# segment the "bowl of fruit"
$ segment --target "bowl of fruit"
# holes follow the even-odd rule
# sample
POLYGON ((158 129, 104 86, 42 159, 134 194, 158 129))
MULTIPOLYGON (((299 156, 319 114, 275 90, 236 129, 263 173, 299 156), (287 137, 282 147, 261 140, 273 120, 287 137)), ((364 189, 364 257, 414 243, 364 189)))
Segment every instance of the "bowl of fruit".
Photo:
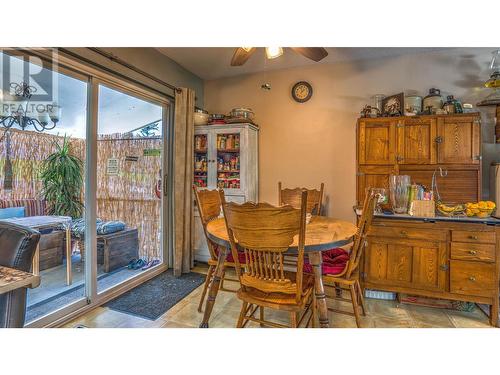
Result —
POLYGON ((480 201, 476 203, 467 203, 465 206, 466 209, 465 212, 468 217, 476 216, 481 218, 485 218, 491 216, 496 207, 495 202, 489 201, 480 201))
POLYGON ((439 200, 436 204, 436 211, 437 211, 439 215, 451 217, 464 215, 465 207, 463 204, 451 203, 444 203, 440 201, 439 200))

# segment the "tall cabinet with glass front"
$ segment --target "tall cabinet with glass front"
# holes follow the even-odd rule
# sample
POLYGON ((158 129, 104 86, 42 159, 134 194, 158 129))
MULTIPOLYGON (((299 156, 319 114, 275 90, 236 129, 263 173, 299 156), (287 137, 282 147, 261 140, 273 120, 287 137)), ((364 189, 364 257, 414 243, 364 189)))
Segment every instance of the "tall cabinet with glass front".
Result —
MULTIPOLYGON (((226 200, 240 203, 251 201, 258 202, 258 128, 255 124, 243 123, 239 124, 224 124, 195 126, 194 153, 194 185, 200 188, 213 189, 224 189, 226 200)), ((197 210, 195 209, 195 231, 194 235, 195 259, 206 262, 209 258, 208 249, 197 210)))

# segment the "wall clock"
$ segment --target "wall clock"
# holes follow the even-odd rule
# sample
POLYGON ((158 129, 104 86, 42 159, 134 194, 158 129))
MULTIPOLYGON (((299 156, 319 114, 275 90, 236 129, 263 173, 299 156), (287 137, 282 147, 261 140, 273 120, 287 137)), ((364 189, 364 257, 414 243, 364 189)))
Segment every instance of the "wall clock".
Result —
POLYGON ((300 103, 303 103, 308 101, 311 97, 313 93, 313 91, 312 87, 308 82, 304 81, 299 81, 293 86, 292 91, 291 93, 294 100, 300 103))

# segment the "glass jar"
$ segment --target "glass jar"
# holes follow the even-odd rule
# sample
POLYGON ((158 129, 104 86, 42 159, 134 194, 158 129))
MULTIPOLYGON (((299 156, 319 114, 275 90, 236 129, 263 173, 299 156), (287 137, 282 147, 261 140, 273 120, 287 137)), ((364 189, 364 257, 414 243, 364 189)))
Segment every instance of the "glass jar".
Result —
POLYGON ((373 101, 373 106, 378 109, 378 113, 382 113, 382 104, 383 100, 385 97, 385 95, 381 94, 377 94, 372 97, 373 101))
POLYGON ((406 175, 390 175, 389 179, 390 193, 391 202, 394 213, 401 214, 407 213, 408 207, 409 198, 410 176, 406 175))
POLYGON ((383 210, 381 206, 387 204, 388 202, 388 198, 387 193, 385 188, 368 188, 367 191, 368 193, 371 189, 371 192, 375 195, 376 199, 376 204, 374 209, 374 213, 377 214, 383 214, 383 210))
POLYGON ((449 95, 448 97, 447 95, 447 100, 445 104, 444 102, 443 108, 448 114, 463 113, 463 109, 461 103, 457 100, 455 99, 453 95, 449 95))
POLYGON ((443 100, 439 89, 434 88, 430 88, 432 89, 429 89, 429 93, 423 100, 423 108, 424 112, 428 114, 432 114, 436 113, 436 110, 442 109, 443 105, 443 100))

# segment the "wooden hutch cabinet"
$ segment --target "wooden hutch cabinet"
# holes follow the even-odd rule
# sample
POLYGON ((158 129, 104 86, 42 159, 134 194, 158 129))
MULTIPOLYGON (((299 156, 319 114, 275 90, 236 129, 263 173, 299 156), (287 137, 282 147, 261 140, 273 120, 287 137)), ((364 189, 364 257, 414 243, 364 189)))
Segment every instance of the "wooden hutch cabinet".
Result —
MULTIPOLYGON (((482 303, 491 306, 491 325, 498 325, 500 256, 500 219, 479 219, 419 218, 395 215, 381 215, 375 217, 369 233, 360 277, 363 287, 424 296, 482 303)), ((412 181, 431 187, 432 175, 441 168, 444 177, 436 173, 440 196, 445 203, 461 203, 481 200, 481 153, 480 114, 470 114, 358 119, 357 133, 357 205, 362 204, 367 187, 388 187, 390 174, 405 174, 411 176, 412 181)))
POLYGON ((388 178, 390 174, 406 174, 411 176, 412 180, 431 187, 432 173, 440 167, 448 176, 438 178, 439 191, 443 200, 447 202, 479 201, 481 196, 480 117, 479 113, 472 114, 423 116, 379 118, 362 118, 358 120, 357 137, 357 204, 361 205, 367 187, 388 187, 388 178))

